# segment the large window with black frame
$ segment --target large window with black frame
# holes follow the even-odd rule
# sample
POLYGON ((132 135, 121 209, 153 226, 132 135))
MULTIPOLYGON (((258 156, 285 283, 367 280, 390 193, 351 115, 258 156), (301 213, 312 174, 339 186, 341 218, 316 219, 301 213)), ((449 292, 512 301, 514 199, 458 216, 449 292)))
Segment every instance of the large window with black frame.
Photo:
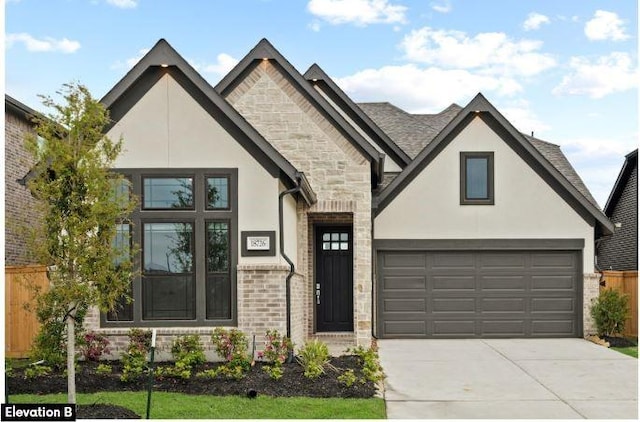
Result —
POLYGON ((208 321, 224 324, 235 324, 235 268, 237 261, 236 231, 237 227, 237 169, 121 169, 130 182, 130 190, 139 197, 139 205, 131 217, 131 224, 119 224, 115 243, 129 245, 132 240, 140 247, 136 261, 140 264, 139 275, 132 280, 131 291, 132 302, 120 301, 116 311, 103 316, 103 326, 123 326, 198 325, 208 321))

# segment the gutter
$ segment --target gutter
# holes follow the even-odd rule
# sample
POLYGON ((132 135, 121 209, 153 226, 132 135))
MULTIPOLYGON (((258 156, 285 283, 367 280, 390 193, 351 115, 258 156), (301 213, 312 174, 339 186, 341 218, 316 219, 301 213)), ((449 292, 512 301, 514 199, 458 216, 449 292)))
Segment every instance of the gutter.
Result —
POLYGON ((291 338, 291 306, 290 302, 291 292, 291 279, 295 272, 295 265, 286 254, 284 248, 284 233, 283 210, 283 200, 284 196, 294 194, 300 192, 302 189, 301 182, 301 178, 297 176, 296 185, 294 188, 283 191, 279 195, 279 247, 281 255, 290 266, 290 271, 286 278, 286 337, 291 338))

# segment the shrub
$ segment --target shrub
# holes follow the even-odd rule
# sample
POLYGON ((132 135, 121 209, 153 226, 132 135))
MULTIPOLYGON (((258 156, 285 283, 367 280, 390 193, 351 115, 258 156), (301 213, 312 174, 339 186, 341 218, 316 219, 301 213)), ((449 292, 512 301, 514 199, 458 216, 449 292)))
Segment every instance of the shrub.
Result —
POLYGON ((100 357, 104 354, 110 354, 109 346, 109 342, 107 338, 100 334, 90 331, 84 335, 84 340, 80 347, 81 352, 84 357, 86 361, 98 361, 100 357))
POLYGON ((200 337, 197 335, 178 336, 173 342, 171 352, 174 359, 174 367, 158 368, 158 375, 166 375, 178 377, 185 379, 190 378, 192 369, 197 365, 203 364, 206 360, 203 347, 200 342, 200 337))
POLYGON ((316 339, 304 343, 306 344, 299 350, 297 359, 304 369, 304 375, 308 378, 314 379, 324 373, 324 368, 329 362, 329 351, 327 345, 320 341, 316 339))
POLYGON ((246 337, 242 331, 235 329, 228 330, 220 327, 213 330, 212 341, 217 354, 227 362, 218 368, 219 373, 223 374, 230 378, 241 379, 251 366, 251 360, 248 355, 248 345, 246 337))
POLYGON ((48 375, 52 372, 52 368, 48 366, 44 365, 31 365, 24 370, 24 377, 27 379, 31 379, 37 377, 48 375))
POLYGON ((265 349, 261 355, 270 362, 270 366, 263 366, 263 368, 269 375, 272 379, 279 380, 283 375, 283 370, 282 365, 287 359, 289 355, 293 350, 293 344, 289 338, 281 334, 276 330, 269 330, 266 334, 265 349))
POLYGON ((123 381, 129 381, 143 374, 147 367, 146 362, 146 358, 147 350, 150 348, 152 332, 148 330, 144 331, 139 329, 131 329, 128 334, 129 338, 129 344, 126 352, 122 356, 123 370, 120 379, 123 381))
MULTIPOLYGON (((57 293, 53 289, 38 296, 36 308, 36 316, 40 326, 38 333, 35 338, 30 353, 30 358, 35 361, 43 360, 50 366, 56 368, 63 368, 66 364, 66 323, 64 319, 67 310, 59 304, 59 299, 57 293)), ((86 314, 86 307, 77 309, 75 320, 76 325, 75 330, 77 344, 83 344, 83 321, 86 314)))
POLYGON ((593 302, 590 312, 596 325, 599 335, 613 336, 620 333, 624 330, 625 322, 629 315, 628 303, 629 299, 628 295, 624 295, 612 289, 604 289, 593 302))
POLYGON ((363 366, 362 371, 364 379, 361 379, 361 383, 368 381, 375 383, 383 379, 384 375, 381 367, 376 349, 372 347, 365 349, 361 346, 359 346, 353 349, 347 349, 347 352, 351 353, 357 356, 363 366))
POLYGON ((107 364, 99 364, 96 369, 96 373, 98 374, 102 374, 103 375, 112 373, 112 366, 107 364))
POLYGON ((357 378, 353 370, 354 369, 348 369, 336 379, 340 382, 344 384, 348 387, 351 387, 357 380, 357 378))

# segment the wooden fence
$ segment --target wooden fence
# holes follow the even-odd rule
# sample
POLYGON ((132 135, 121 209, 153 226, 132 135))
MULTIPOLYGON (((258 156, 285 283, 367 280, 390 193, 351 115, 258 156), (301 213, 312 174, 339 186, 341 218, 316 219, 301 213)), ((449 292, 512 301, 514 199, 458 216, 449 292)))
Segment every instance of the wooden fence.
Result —
POLYGON ((36 266, 32 265, 15 267, 9 266, 5 268, 5 356, 12 358, 23 358, 28 357, 33 341, 38 332, 39 324, 33 311, 25 309, 25 305, 34 303, 35 294, 33 287, 36 286, 46 290, 49 284, 45 266, 36 266))
POLYGON ((638 271, 603 271, 605 283, 604 287, 601 286, 600 289, 610 288, 629 295, 630 316, 625 325, 625 329, 623 333, 625 336, 638 337, 638 271))

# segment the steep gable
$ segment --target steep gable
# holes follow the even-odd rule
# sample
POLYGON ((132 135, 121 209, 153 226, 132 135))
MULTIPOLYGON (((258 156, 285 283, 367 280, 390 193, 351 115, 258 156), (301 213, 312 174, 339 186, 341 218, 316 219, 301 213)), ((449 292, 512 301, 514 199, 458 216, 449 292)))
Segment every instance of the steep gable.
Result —
POLYGON ((415 158, 409 166, 380 193, 374 206, 377 215, 389 205, 398 194, 410 184, 413 180, 475 117, 479 117, 497 134, 557 193, 580 215, 591 224, 596 224, 601 233, 608 234, 614 229, 611 223, 597 206, 579 190, 553 165, 545 158, 541 152, 509 123, 488 101, 482 94, 478 94, 465 108, 461 110, 415 158))
POLYGON ((323 95, 337 111, 371 143, 388 156, 385 168, 385 172, 391 171, 386 167, 392 167, 392 171, 399 171, 409 163, 411 159, 402 149, 397 146, 391 138, 373 122, 374 121, 357 106, 317 64, 313 64, 305 73, 304 76, 315 89, 323 95), (390 162, 394 166, 389 166, 390 162))
POLYGON ((315 202, 315 195, 306 181, 305 176, 292 165, 268 142, 195 71, 165 40, 161 39, 100 101, 109 109, 112 121, 107 131, 115 125, 159 82, 164 78, 170 77, 174 81, 195 101, 261 165, 274 177, 280 177, 288 187, 299 185, 304 187, 300 194, 309 204, 315 202))
MULTIPOLYGON (((273 93, 272 89, 284 89, 288 98, 304 99, 304 102, 296 100, 298 107, 304 108, 305 113, 313 118, 317 126, 331 137, 335 138, 332 133, 337 133, 349 143, 351 147, 341 146, 347 155, 354 155, 349 151, 350 147, 370 163, 372 187, 376 187, 382 178, 383 171, 384 157, 320 95, 288 61, 266 39, 262 39, 215 87, 216 91, 237 108, 239 99, 257 83, 263 84, 268 83, 273 84, 266 88, 268 92, 273 93), (266 75, 272 82, 267 82, 261 77, 266 75)), ((277 107, 276 112, 283 113, 291 112, 285 106, 271 102, 259 105, 262 107, 277 107)), ((353 160, 357 160, 357 156, 353 156, 353 160)), ((276 139, 272 136, 271 143, 276 139)))

